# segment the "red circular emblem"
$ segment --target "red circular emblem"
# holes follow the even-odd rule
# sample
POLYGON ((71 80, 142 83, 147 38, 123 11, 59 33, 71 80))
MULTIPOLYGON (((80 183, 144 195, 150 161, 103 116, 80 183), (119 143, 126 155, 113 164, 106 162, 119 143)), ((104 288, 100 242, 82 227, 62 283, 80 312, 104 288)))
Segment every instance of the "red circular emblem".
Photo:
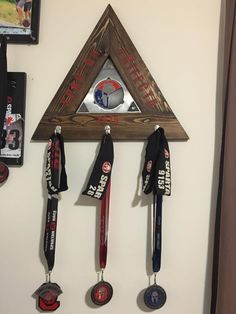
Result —
POLYGON ((146 168, 147 172, 151 172, 152 164, 152 160, 149 160, 147 163, 147 164, 146 168))
POLYGON ((103 281, 98 282, 93 288, 91 292, 91 298, 94 304, 99 305, 104 305, 110 301, 112 297, 113 293, 113 289, 111 285, 107 282, 103 281))
POLYGON ((104 162, 102 166, 102 171, 107 174, 110 173, 112 167, 110 163, 111 162, 104 162))

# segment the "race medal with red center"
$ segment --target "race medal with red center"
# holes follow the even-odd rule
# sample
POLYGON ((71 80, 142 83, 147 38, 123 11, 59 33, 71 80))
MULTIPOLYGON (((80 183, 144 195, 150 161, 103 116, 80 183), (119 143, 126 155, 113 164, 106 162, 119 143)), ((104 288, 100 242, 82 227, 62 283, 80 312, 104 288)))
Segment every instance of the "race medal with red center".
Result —
POLYGON ((6 181, 9 175, 9 170, 6 164, 5 164, 1 162, 0 163, 0 184, 1 184, 6 181))
POLYGON ((107 282, 102 280, 96 284, 93 288, 91 292, 91 298, 94 304, 99 305, 104 305, 110 301, 112 297, 113 293, 113 289, 111 285, 107 282))
POLYGON ((111 300, 113 293, 113 289, 111 285, 107 282, 103 280, 103 272, 106 266, 107 256, 108 230, 110 196, 111 174, 114 156, 113 149, 113 143, 112 139, 110 135, 110 126, 105 126, 106 133, 103 138, 101 142, 101 147, 88 183, 86 188, 83 194, 101 200, 100 225, 100 232, 99 255, 99 264, 101 271, 101 280, 93 288, 91 292, 91 299, 95 305, 103 305, 107 303, 111 300))
POLYGON ((58 126, 50 138, 48 144, 46 163, 45 176, 47 185, 48 195, 44 239, 44 254, 47 261, 48 271, 46 283, 43 283, 34 294, 38 297, 38 306, 41 311, 47 312, 56 310, 60 306, 60 302, 56 300, 62 291, 59 285, 51 282, 51 273, 53 269, 55 260, 56 243, 58 208, 58 195, 59 193, 68 189, 67 182, 67 177, 65 169, 65 162, 64 141, 62 135, 60 134, 61 128, 58 126))
POLYGON ((58 296, 63 293, 62 292, 62 291, 58 284, 49 282, 47 283, 45 283, 40 286, 35 293, 38 297, 38 306, 40 310, 48 312, 49 311, 53 311, 57 309, 60 305, 60 301, 57 301, 58 296))

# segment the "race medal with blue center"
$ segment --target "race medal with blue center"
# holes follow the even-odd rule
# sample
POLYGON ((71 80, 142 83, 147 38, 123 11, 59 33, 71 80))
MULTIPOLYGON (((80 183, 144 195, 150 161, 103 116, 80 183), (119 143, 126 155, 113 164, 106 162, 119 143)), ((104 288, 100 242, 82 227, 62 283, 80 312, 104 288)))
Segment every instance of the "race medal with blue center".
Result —
POLYGON ((160 309, 165 303, 167 298, 165 290, 163 288, 156 284, 156 274, 160 271, 161 267, 162 225, 162 207, 163 195, 170 195, 170 190, 171 186, 170 179, 170 157, 168 144, 164 134, 164 130, 158 127, 149 137, 146 149, 145 161, 142 173, 143 181, 143 190, 145 194, 153 193, 153 216, 152 233, 153 237, 152 248, 152 267, 154 275, 154 284, 147 288, 144 294, 144 302, 147 307, 151 309, 160 309))
POLYGON ((151 309, 158 309, 162 307, 165 303, 167 298, 165 290, 161 287, 156 284, 153 285, 147 288, 144 294, 144 301, 147 307, 151 309))

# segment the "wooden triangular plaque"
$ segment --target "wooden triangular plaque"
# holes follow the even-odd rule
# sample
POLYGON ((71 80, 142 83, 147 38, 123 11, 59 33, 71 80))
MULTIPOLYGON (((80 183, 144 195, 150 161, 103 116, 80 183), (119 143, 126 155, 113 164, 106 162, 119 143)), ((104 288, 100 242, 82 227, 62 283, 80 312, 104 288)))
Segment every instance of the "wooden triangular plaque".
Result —
POLYGON ((110 124, 113 139, 122 140, 141 140, 146 139, 148 135, 154 131, 154 126, 159 125, 164 128, 168 139, 171 140, 187 140, 188 136, 172 111, 132 42, 118 18, 110 5, 108 5, 102 16, 67 75, 43 116, 32 137, 33 140, 47 140, 57 125, 61 126, 63 130, 63 136, 66 141, 83 140, 95 140, 100 139, 105 125, 110 124), (77 112, 95 80, 108 58, 112 61, 115 67, 141 112, 135 113, 131 111, 122 113, 118 113, 108 109, 98 113, 81 113, 77 112))

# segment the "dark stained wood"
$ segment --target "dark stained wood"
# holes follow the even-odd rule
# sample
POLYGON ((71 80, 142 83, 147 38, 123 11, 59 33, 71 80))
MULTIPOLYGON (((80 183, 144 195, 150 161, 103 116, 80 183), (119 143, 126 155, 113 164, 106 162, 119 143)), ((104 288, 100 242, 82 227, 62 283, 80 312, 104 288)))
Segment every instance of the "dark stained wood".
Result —
POLYGON ((100 139, 104 131, 104 126, 110 124, 113 139, 118 140, 144 140, 154 129, 156 123, 164 128, 169 140, 187 140, 188 136, 174 114, 132 42, 118 18, 110 5, 106 9, 63 82, 48 107, 33 135, 32 140, 47 140, 57 125, 62 125, 63 135, 66 141, 89 140, 96 140, 100 139), (119 73, 142 112, 137 114, 130 113, 124 114, 81 114, 76 112, 108 57, 112 60, 119 73))
POLYGON ((61 126, 63 131, 63 135, 66 141, 87 140, 99 140, 104 132, 104 127, 109 124, 111 128, 111 132, 113 140, 143 140, 154 131, 154 128, 157 124, 165 129, 166 135, 169 140, 187 140, 188 138, 184 130, 179 128, 178 122, 174 116, 170 116, 159 115, 158 118, 155 116, 147 114, 123 114, 118 116, 118 122, 114 114, 113 116, 107 115, 102 117, 102 120, 99 114, 69 114, 71 115, 51 116, 44 116, 44 120, 39 125, 32 138, 34 140, 47 140, 57 125, 61 126), (167 124, 169 128, 165 128, 167 124))

